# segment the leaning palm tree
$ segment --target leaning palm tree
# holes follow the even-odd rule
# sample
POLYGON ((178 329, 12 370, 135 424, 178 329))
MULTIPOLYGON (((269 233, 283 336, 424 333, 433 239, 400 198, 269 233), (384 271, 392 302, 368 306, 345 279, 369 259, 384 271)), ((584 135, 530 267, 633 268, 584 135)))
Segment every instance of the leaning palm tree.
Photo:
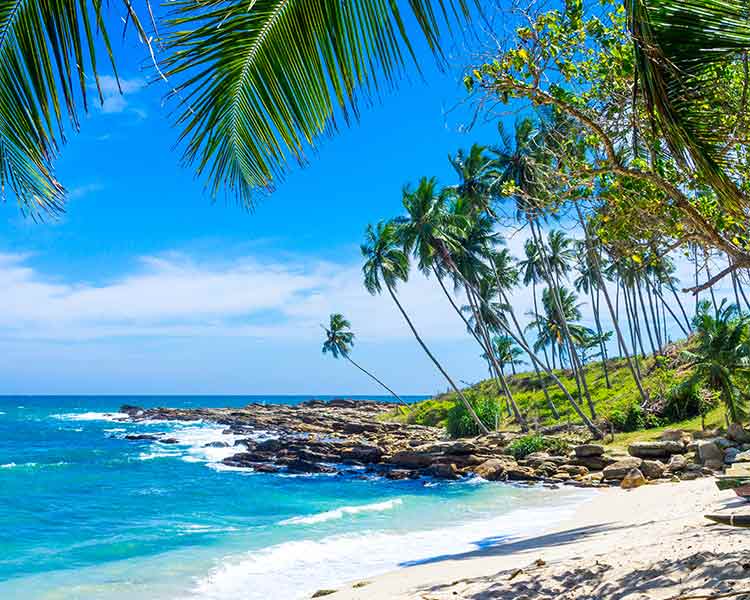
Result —
POLYGON ((343 357, 353 365, 372 379, 391 394, 395 399, 403 404, 408 408, 408 404, 389 387, 373 374, 365 369, 351 358, 351 350, 354 343, 355 334, 351 330, 351 324, 341 313, 334 313, 330 315, 328 327, 321 325, 325 332, 326 338, 323 344, 322 349, 323 354, 329 353, 335 358, 343 357))
MULTIPOLYGON (((409 62, 417 66, 412 37, 403 22, 411 17, 441 66, 446 62, 439 41, 453 26, 464 24, 477 4, 476 0, 411 0, 406 3, 364 0, 355 3, 324 0, 173 0, 162 18, 155 17, 147 4, 121 0, 116 21, 133 27, 143 43, 144 57, 152 61, 154 78, 164 81, 174 105, 184 160, 205 177, 211 195, 225 189, 245 205, 251 204, 254 190, 272 188, 282 179, 289 158, 304 163, 306 152, 319 137, 335 132, 339 122, 356 120, 360 103, 371 99, 401 78, 409 62)), ((117 77, 113 48, 107 33, 110 16, 102 0, 83 0, 67 2, 0 0, 0 181, 11 190, 23 212, 61 211, 66 191, 54 175, 54 161, 67 128, 77 130, 93 96, 103 102, 98 76, 105 68, 117 77)))
POLYGON ((750 321, 734 304, 727 305, 725 300, 714 311, 709 300, 703 300, 699 306, 699 311, 694 320, 696 339, 696 347, 683 352, 693 370, 688 384, 704 384, 718 393, 724 403, 729 419, 735 423, 741 422, 748 416, 748 401, 750 397, 746 391, 750 376, 750 344, 748 340, 750 321))
POLYGON ((419 344, 430 359, 447 381, 461 401, 482 433, 489 433, 488 429, 479 417, 463 393, 422 339, 398 298, 395 289, 399 281, 407 281, 409 273, 409 261, 408 256, 401 247, 401 239, 396 224, 380 222, 375 227, 368 225, 365 234, 365 241, 360 248, 365 261, 363 268, 364 284, 368 292, 373 295, 381 293, 384 285, 419 344))

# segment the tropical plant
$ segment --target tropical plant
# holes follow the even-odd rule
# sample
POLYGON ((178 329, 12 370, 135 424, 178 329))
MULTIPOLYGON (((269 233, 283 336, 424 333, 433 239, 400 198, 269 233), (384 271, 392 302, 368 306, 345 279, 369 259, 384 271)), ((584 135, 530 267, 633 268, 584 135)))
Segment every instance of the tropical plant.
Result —
POLYGON ((482 433, 489 433, 488 429, 482 422, 460 389, 428 347, 419 334, 407 313, 398 299, 395 289, 398 282, 406 282, 409 275, 409 263, 408 256, 401 247, 401 239, 397 225, 391 222, 380 222, 375 227, 368 225, 365 234, 365 241, 361 248, 362 257, 366 260, 363 266, 364 286, 373 295, 381 293, 384 285, 420 346, 456 393, 482 433))
POLYGON ((516 345, 513 339, 508 336, 494 336, 492 340, 493 347, 502 372, 509 366, 514 374, 516 374, 516 366, 524 364, 520 357, 524 354, 522 349, 516 345))
MULTIPOLYGON (((144 46, 144 58, 151 57, 155 77, 164 81, 176 103, 179 142, 184 144, 184 160, 206 178, 208 190, 214 195, 224 188, 248 206, 255 188, 271 188, 281 180, 289 156, 303 163, 305 151, 319 138, 335 131, 340 121, 350 122, 359 116, 359 104, 379 95, 385 84, 393 85, 417 57, 404 20, 411 16, 441 67, 445 62, 439 39, 455 25, 463 26, 476 6, 475 0, 410 0, 406 3, 366 0, 356 3, 321 0, 259 0, 248 3, 240 0, 172 1, 163 19, 147 5, 144 18, 139 18, 137 3, 122 0, 125 24, 132 24, 144 46)), ((53 163, 68 123, 78 130, 81 106, 86 111, 104 61, 118 77, 102 1, 96 0, 58 3, 0 0, 0 181, 14 192, 21 210, 32 213, 61 210, 65 191, 54 175, 53 163)))
POLYGON ((342 357, 348 361, 358 369, 376 382, 398 401, 408 407, 408 404, 389 387, 369 371, 365 369, 351 358, 351 352, 354 342, 355 335, 351 330, 351 324, 341 313, 334 313, 330 315, 328 327, 321 325, 325 332, 326 338, 323 344, 322 349, 323 354, 329 353, 336 359, 342 357))
POLYGON ((726 408, 728 419, 737 424, 748 417, 748 398, 747 386, 750 381, 750 343, 747 338, 750 331, 750 318, 739 311, 738 307, 723 300, 719 306, 713 310, 710 302, 704 299, 699 306, 699 311, 694 320, 695 338, 695 348, 682 352, 693 372, 686 385, 699 383, 718 393, 726 408))

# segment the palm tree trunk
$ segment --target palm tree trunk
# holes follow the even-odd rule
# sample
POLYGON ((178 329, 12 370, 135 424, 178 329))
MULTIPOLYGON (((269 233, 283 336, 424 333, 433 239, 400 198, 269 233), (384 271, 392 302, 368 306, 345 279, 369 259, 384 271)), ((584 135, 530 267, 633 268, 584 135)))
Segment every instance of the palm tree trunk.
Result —
MULTIPOLYGON (((505 379, 498 367, 496 359, 492 348, 491 341, 483 335, 484 341, 479 337, 474 329, 466 319, 454 301, 444 284, 441 277, 433 265, 432 270, 437 278, 441 288, 452 306, 487 356, 491 374, 496 380, 499 389, 504 388, 506 396, 506 402, 509 406, 509 411, 512 407, 512 414, 522 430, 527 431, 527 426, 515 402, 505 379)), ((475 308, 473 303, 467 292, 467 296, 475 319, 481 328, 479 315, 475 308)))
MULTIPOLYGON (((615 311, 615 315, 613 318, 619 322, 619 316, 620 294, 620 289, 621 285, 619 277, 615 276, 616 282, 616 288, 615 311)), ((624 349, 621 342, 620 337, 617 338, 618 344, 618 349, 620 357, 623 357, 624 349)))
POLYGON ((678 294, 671 277, 668 277, 667 280, 671 291, 679 307, 684 319, 687 326, 687 332, 684 334, 688 335, 692 328, 692 326, 683 304, 678 294))
MULTIPOLYGON (((636 369, 627 350, 626 344, 619 325, 619 321, 613 306, 601 272, 601 268, 598 255, 593 253, 594 265, 598 283, 598 287, 604 295, 613 324, 619 344, 623 350, 632 376, 638 389, 644 404, 648 401, 648 396, 643 388, 639 373, 636 369)), ((583 228, 585 241, 587 248, 591 248, 591 242, 587 225, 580 210, 580 207, 576 204, 579 218, 583 228)))
MULTIPOLYGON (((534 313, 539 315, 536 288, 536 284, 534 279, 532 279, 532 293, 534 309, 534 313)), ((549 361, 546 348, 543 348, 543 352, 547 365, 549 365, 549 361)), ((537 325, 538 334, 541 338, 541 326, 538 322, 537 325)))
POLYGON ((655 339, 657 343, 660 354, 665 344, 664 343, 661 338, 661 333, 658 315, 654 310, 653 298, 651 292, 649 285, 648 274, 644 274, 643 278, 644 278, 647 284, 646 289, 646 297, 648 301, 649 310, 653 321, 655 339))
POLYGON ((647 333, 647 335, 653 356, 656 357, 658 353, 657 348, 654 343, 654 339, 653 339, 647 311, 643 297, 640 280, 640 276, 636 276, 635 281, 635 287, 642 310, 643 320, 647 333))
MULTIPOLYGON (((647 278, 647 282, 651 287, 654 294, 661 303, 664 308, 670 313, 674 320, 685 336, 689 335, 688 331, 686 331, 682 324, 680 320, 669 305, 666 302, 661 292, 656 289, 651 282, 650 283, 647 278)), ((665 332, 666 330, 666 323, 665 325, 665 332)))
MULTIPOLYGON (((711 280, 711 274, 709 265, 708 254, 704 252, 704 262, 706 273, 707 280, 711 280)), ((714 292, 713 285, 709 286, 709 290, 712 301, 713 306, 715 311, 718 310, 718 306, 714 292)))
POLYGON ((388 291, 418 342, 424 351, 451 386, 462 402, 481 432, 488 435, 489 430, 481 420, 465 396, 432 353, 419 335, 411 320, 398 299, 388 280, 384 278, 388 291))
MULTIPOLYGON (((564 385, 554 373, 546 366, 541 361, 531 350, 523 339, 519 338, 507 325, 501 318, 497 320, 500 326, 529 356, 553 381, 565 395, 579 417, 589 430, 592 435, 595 439, 601 439, 603 434, 586 415, 573 397, 564 385)), ((451 270, 462 282, 467 289, 472 286, 458 269, 448 255, 448 259, 447 263, 451 270)), ((485 299, 478 295, 480 302, 490 311, 495 312, 494 308, 485 299)))
POLYGON ((505 390, 512 408, 515 419, 523 431, 527 431, 528 427, 511 393, 497 360, 486 325, 482 316, 481 312, 478 308, 473 288, 465 288, 470 307, 471 307, 482 338, 483 339, 487 354, 490 358, 497 376, 500 380, 505 390))
POLYGON ((610 389, 611 385, 608 374, 607 361, 606 345, 602 337, 603 333, 600 321, 599 310, 599 290, 597 285, 596 298, 594 294, 593 286, 589 285, 589 289, 597 332, 599 338, 601 357, 601 362, 607 388, 610 389))
POLYGON ((400 402, 410 410, 411 408, 407 402, 406 402, 399 396, 389 387, 383 382, 379 379, 373 374, 361 366, 351 358, 348 354, 344 354, 344 357, 352 364, 361 371, 367 375, 375 381, 382 387, 388 391, 396 400, 400 402))

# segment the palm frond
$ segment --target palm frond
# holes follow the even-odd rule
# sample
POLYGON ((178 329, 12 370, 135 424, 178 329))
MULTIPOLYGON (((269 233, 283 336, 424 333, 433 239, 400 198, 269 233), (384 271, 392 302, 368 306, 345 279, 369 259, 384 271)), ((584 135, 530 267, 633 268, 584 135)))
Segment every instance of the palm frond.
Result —
POLYGON ((24 0, 0 0, 0 185, 4 197, 7 187, 12 191, 22 211, 33 216, 61 210, 65 191, 54 175, 53 162, 68 126, 77 129, 79 125, 79 104, 86 111, 90 85, 99 88, 96 34, 101 35, 111 67, 115 68, 111 50, 101 16, 101 0, 54 0, 39 2, 24 0))
POLYGON ((732 79, 730 70, 736 68, 737 80, 744 78, 740 59, 750 48, 750 22, 747 3, 742 0, 628 0, 631 33, 635 41, 635 56, 641 92, 650 111, 675 157, 688 167, 695 166, 709 185, 716 191, 725 208, 738 214, 747 207, 747 198, 732 178, 732 167, 738 156, 731 149, 733 132, 739 119, 744 119, 745 108, 740 103, 741 93, 726 83, 732 79))
MULTIPOLYGON (((245 206, 252 206, 252 191, 258 188, 272 189, 285 173, 288 156, 304 163, 306 151, 321 136, 337 130, 336 111, 340 110, 346 122, 357 118, 360 101, 379 97, 381 84, 392 85, 404 71, 407 61, 415 58, 401 9, 402 3, 385 0, 346 2, 325 0, 256 0, 250 3, 239 0, 175 0, 168 23, 170 33, 166 36, 168 77, 178 81, 180 142, 185 144, 184 162, 196 165, 198 173, 207 177, 207 187, 213 196, 226 186, 245 206)), ((443 57, 437 39, 452 21, 468 19, 472 0, 409 0, 408 8, 440 63, 443 57)))

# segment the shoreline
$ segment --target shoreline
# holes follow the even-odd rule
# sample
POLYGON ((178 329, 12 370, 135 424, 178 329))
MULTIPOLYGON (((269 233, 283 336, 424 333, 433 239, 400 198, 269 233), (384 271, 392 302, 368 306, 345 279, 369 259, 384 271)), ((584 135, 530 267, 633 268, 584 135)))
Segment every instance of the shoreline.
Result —
POLYGON ((750 565, 742 556, 747 534, 740 529, 710 524, 703 516, 706 512, 733 511, 745 505, 729 491, 718 491, 712 478, 669 485, 649 485, 626 491, 614 488, 592 491, 592 498, 577 505, 575 515, 534 535, 520 537, 456 555, 446 556, 338 587, 336 592, 323 596, 332 600, 421 600, 511 598, 520 600, 589 598, 622 600, 676 598, 685 593, 706 595, 747 589, 750 598, 750 565))

